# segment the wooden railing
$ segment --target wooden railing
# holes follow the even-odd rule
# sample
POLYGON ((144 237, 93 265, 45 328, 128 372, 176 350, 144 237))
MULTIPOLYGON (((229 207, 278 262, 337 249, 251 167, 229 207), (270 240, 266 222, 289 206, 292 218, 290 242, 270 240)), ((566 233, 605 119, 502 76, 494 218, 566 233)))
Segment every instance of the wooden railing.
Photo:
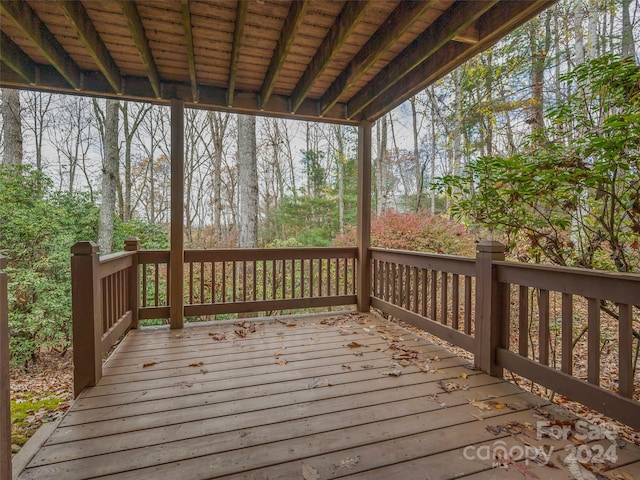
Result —
MULTIPOLYGON (((184 316, 201 316, 253 312, 272 312, 277 310, 298 309, 356 304, 356 264, 357 250, 353 248, 285 248, 281 249, 243 249, 185 250, 185 279, 184 316)), ((169 251, 140 251, 139 262, 142 270, 140 289, 141 302, 140 319, 165 318, 169 317, 169 275, 167 267, 169 260, 169 251)))
POLYGON ((475 351, 474 326, 473 321, 474 317, 475 259, 471 258, 372 248, 371 253, 372 271, 371 305, 385 313, 401 319, 410 323, 471 352, 475 351))
POLYGON ((138 299, 137 295, 138 273, 138 255, 139 239, 127 240, 126 251, 103 256, 98 256, 98 246, 92 242, 78 242, 72 248, 72 308, 73 330, 74 372, 74 392, 76 397, 85 387, 95 385, 102 375, 102 358, 122 335, 138 324, 138 299))
POLYGON ((6 270, 7 266, 7 260, 5 256, 0 255, 0 478, 4 479, 8 479, 12 478, 11 456, 11 431, 10 408, 10 376, 9 363, 10 359, 9 352, 8 309, 8 293, 7 286, 8 282, 6 270))
POLYGON ((503 262, 494 262, 496 277, 494 286, 498 291, 501 340, 496 350, 496 365, 518 374, 607 415, 618 419, 636 429, 640 429, 640 410, 638 402, 633 400, 635 391, 634 384, 633 317, 640 320, 640 276, 636 275, 599 272, 574 268, 532 265, 503 262), (578 377, 575 371, 574 345, 580 341, 585 342, 587 354, 585 374, 578 377), (602 310, 617 317, 617 331, 603 331, 601 323, 602 310), (606 349, 610 350, 609 356, 617 357, 617 369, 602 371, 601 361, 606 349), (603 375, 617 377, 617 392, 602 386, 603 375), (514 335, 517 341, 511 342, 510 335, 514 335))

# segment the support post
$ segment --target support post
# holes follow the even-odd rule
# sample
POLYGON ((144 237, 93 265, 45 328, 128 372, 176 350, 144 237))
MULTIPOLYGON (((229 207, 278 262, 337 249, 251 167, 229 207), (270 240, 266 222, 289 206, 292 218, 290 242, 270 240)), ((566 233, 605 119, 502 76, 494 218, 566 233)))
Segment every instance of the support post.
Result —
POLYGON ((140 285, 139 258, 137 253, 140 249, 141 245, 141 240, 137 237, 129 237, 125 239, 124 250, 136 252, 132 259, 132 265, 129 270, 128 275, 128 281, 129 307, 131 311, 132 319, 132 324, 131 328, 135 329, 139 328, 139 316, 140 294, 140 285))
POLYGON ((72 310, 74 371, 74 397, 78 396, 86 386, 95 386, 102 376, 102 297, 100 289, 98 244, 88 241, 75 243, 71 250, 72 310))
POLYGON ((184 267, 184 104, 182 100, 172 99, 171 104, 171 219, 169 285, 170 289, 169 299, 170 309, 170 329, 178 329, 183 327, 184 319, 184 277, 183 273, 184 267))
POLYGON ((481 370, 493 376, 502 377, 504 371, 495 364, 496 349, 500 344, 502 337, 503 314, 502 307, 503 303, 501 290, 497 281, 495 269, 492 262, 505 259, 505 246, 499 242, 486 240, 478 243, 476 258, 476 321, 475 330, 476 348, 474 359, 475 366, 481 370))
POLYGON ((370 244, 371 214, 371 158, 372 122, 364 121, 358 124, 358 154, 357 225, 358 271, 357 294, 357 307, 359 312, 370 312, 371 281, 371 271, 369 250, 370 244))
POLYGON ((5 256, 0 255, 0 478, 12 479, 11 443, 10 394, 10 365, 9 342, 8 319, 8 282, 6 270, 7 264, 7 260, 5 256))

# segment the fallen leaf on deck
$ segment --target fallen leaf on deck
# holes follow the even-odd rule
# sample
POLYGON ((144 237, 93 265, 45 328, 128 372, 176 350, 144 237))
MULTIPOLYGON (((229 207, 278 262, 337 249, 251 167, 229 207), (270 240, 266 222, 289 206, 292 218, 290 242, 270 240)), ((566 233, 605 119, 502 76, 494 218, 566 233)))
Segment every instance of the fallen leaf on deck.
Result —
POLYGON ((493 407, 485 402, 482 401, 470 400, 470 404, 475 407, 481 410, 491 410, 494 408, 493 407))
POLYGON ((211 332, 210 331, 209 336, 211 336, 213 340, 220 341, 224 340, 226 339, 226 335, 223 333, 215 332, 211 332))
POLYGON ((184 337, 182 336, 184 335, 179 334, 175 334, 177 335, 174 335, 174 337, 179 339, 184 337))
POLYGON ((325 387, 332 386, 328 379, 313 378, 309 383, 308 382, 307 389, 312 389, 321 387, 325 387))
POLYGON ((348 457, 346 458, 341 460, 340 464, 335 467, 337 468, 345 468, 349 469, 354 467, 358 464, 360 460, 360 459, 359 455, 355 457, 348 457))
POLYGON ((437 382, 440 387, 448 393, 454 391, 455 391, 460 389, 460 385, 454 382, 448 381, 446 382, 442 380, 438 381, 440 382, 437 382))
POLYGON ((576 480, 597 480, 596 476, 588 470, 581 466, 577 459, 574 455, 567 455, 563 461, 567 467, 567 468, 576 480))
POLYGON ((364 346, 354 341, 347 344, 347 347, 352 348, 357 348, 362 347, 364 346))
POLYGON ((205 364, 201 361, 197 363, 192 363, 187 366, 191 367, 198 367, 203 365, 205 364))
POLYGON ((607 477, 611 480, 634 480, 633 476, 627 472, 623 470, 621 470, 617 472, 607 473, 607 477))
POLYGON ((468 374, 464 372, 463 371, 460 375, 461 378, 466 379, 468 376, 468 374))
POLYGON ((400 369, 399 368, 395 368, 393 369, 389 369, 380 371, 380 374, 384 376, 399 377, 402 373, 400 369))
POLYGON ((145 363, 143 364, 143 368, 146 368, 157 364, 157 362, 148 362, 150 363, 145 363))
POLYGON ((235 330, 234 332, 236 336, 240 337, 241 338, 245 338, 247 334, 248 333, 244 330, 235 330))
POLYGON ((309 465, 305 464, 303 464, 302 469, 303 480, 318 480, 321 478, 320 477, 317 470, 309 465))
POLYGON ((348 365, 344 364, 342 365, 342 369, 347 370, 352 370, 352 367, 348 365))
POLYGON ((363 356, 363 352, 361 351, 357 352, 354 352, 353 355, 356 356, 363 356))
POLYGON ((360 368, 367 369, 371 369, 375 368, 375 366, 370 364, 365 364, 360 366, 362 367, 360 368))
POLYGON ((284 366, 288 364, 288 361, 285 359, 280 359, 277 363, 279 364, 277 365, 284 366))
POLYGON ((411 365, 411 363, 410 361, 405 359, 402 359, 398 361, 398 364, 402 366, 402 367, 406 367, 411 365))
POLYGON ((276 357, 276 358, 282 355, 283 354, 279 351, 278 351, 274 353, 274 357, 276 357))

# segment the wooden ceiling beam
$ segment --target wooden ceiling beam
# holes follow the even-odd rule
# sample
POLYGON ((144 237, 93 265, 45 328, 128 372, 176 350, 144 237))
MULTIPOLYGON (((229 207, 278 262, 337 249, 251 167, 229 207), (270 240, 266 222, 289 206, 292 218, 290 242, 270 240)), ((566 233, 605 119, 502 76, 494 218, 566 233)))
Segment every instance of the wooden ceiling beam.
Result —
POLYGON ((37 80, 37 66, 26 53, 23 52, 18 45, 13 42, 5 33, 0 31, 0 60, 23 78, 28 83, 31 85, 35 85, 37 80))
POLYGON ((26 1, 8 0, 4 0, 0 2, 0 11, 9 18, 20 30, 42 53, 49 63, 50 62, 74 89, 80 90, 82 82, 82 74, 80 69, 70 56, 64 49, 47 27, 40 19, 26 1))
POLYGON ((471 44, 475 44, 479 42, 479 30, 477 25, 473 24, 468 27, 462 31, 457 33, 454 37, 453 40, 458 42, 471 44))
POLYGON ((464 30, 495 4, 499 0, 479 0, 471 2, 459 0, 439 17, 421 34, 395 59, 381 71, 362 89, 348 102, 348 116, 355 116, 378 97, 402 80, 409 72, 428 58, 449 41, 453 39, 456 34, 464 30))
POLYGON ((248 1, 237 2, 235 23, 233 40, 230 64, 228 90, 228 105, 229 107, 233 106, 236 80, 238 68, 239 56, 248 9, 248 1))
POLYGON ((330 87, 321 99, 321 114, 323 115, 337 103, 342 95, 358 81, 380 58, 416 21, 420 19, 425 12, 430 9, 435 0, 401 1, 385 21, 356 55, 330 87))
POLYGON ((320 76, 336 53, 337 53, 364 15, 368 0, 352 0, 346 2, 336 21, 330 28, 322 43, 295 88, 291 97, 292 111, 294 114, 308 94, 316 80, 320 76))
POLYGON ((289 11, 280 34, 280 36, 262 85, 260 95, 260 110, 268 103, 277 79, 289 52, 294 42, 299 28, 306 12, 310 4, 310 0, 294 0, 291 4, 289 11))
POLYGON ((193 40, 193 36, 191 20, 190 5, 189 0, 182 0, 181 4, 184 30, 187 47, 187 55, 192 95, 192 99, 194 103, 198 103, 198 86, 196 70, 195 53, 193 40))
POLYGON ((147 73, 148 78, 156 98, 161 98, 161 82, 159 72, 151 51, 142 21, 137 9, 135 2, 127 0, 119 0, 120 6, 126 18, 130 31, 144 67, 147 73))
POLYGON ((405 101, 445 75, 469 59, 492 46, 503 37, 536 15, 557 2, 557 0, 502 0, 477 21, 480 41, 475 44, 455 42, 450 42, 409 73, 404 79, 402 83, 403 88, 395 88, 387 91, 368 106, 359 117, 374 120, 405 101))
POLYGON ((66 0, 58 3, 58 5, 73 27, 78 37, 86 47, 88 52, 113 89, 117 93, 121 93, 121 79, 120 72, 87 13, 81 1, 77 0, 66 0))

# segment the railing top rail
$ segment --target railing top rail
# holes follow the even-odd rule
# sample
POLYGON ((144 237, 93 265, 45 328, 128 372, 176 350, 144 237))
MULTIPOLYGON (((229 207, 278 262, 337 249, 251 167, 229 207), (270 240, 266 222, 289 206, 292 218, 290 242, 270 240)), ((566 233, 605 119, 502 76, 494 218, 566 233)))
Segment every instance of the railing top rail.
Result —
POLYGON ((138 253, 134 251, 122 251, 120 252, 115 252, 110 254, 102 255, 99 258, 101 266, 102 265, 124 258, 134 256, 138 253))
POLYGON ((380 248, 371 248, 371 259, 378 260, 402 263, 421 268, 431 269, 456 274, 471 276, 475 276, 475 258, 450 255, 435 254, 423 252, 417 252, 401 250, 396 250, 380 248))
POLYGON ((640 275, 627 273, 609 272, 561 266, 523 264, 504 261, 494 261, 493 263, 497 268, 497 278, 499 282, 514 284, 592 298, 607 299, 617 303, 626 304, 640 304, 640 275))

